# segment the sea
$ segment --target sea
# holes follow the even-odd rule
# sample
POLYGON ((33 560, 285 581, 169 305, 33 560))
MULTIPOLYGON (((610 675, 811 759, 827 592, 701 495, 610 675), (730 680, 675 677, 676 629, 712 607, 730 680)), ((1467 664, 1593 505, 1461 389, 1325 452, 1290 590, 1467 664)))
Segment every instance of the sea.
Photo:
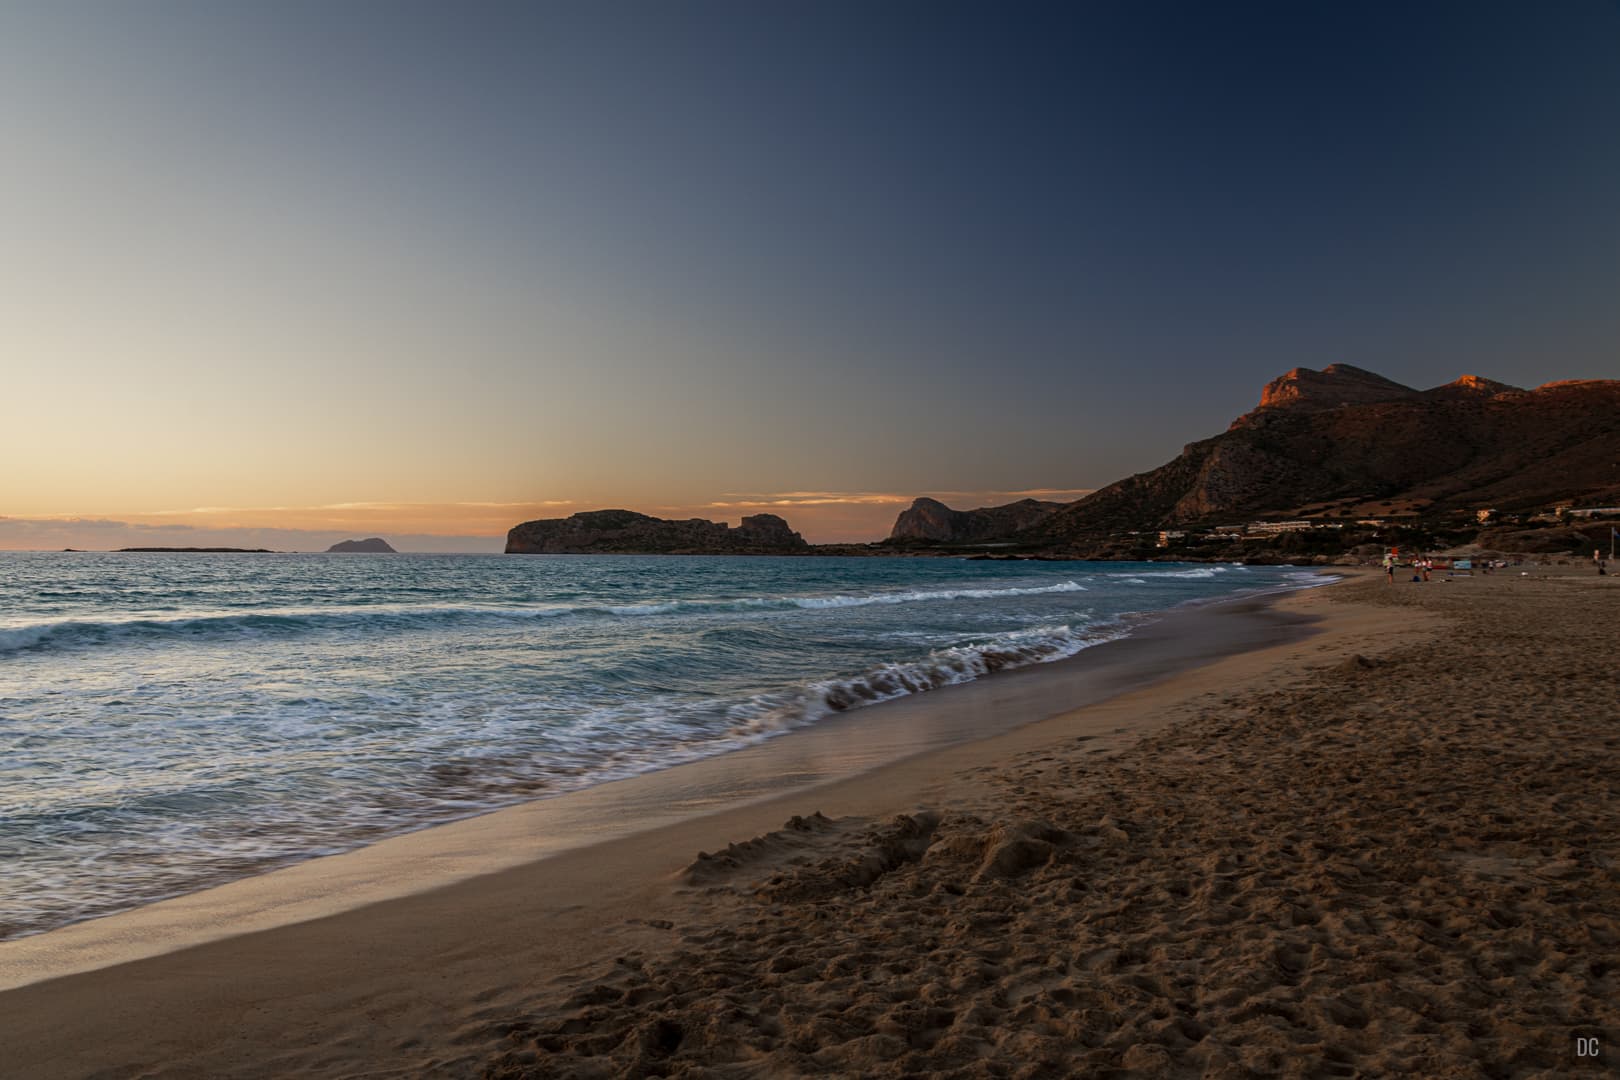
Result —
POLYGON ((871 704, 1072 656, 1175 606, 1321 583, 1315 572, 1285 567, 902 558, 244 554, 0 552, 0 940, 40 932, 404 832, 740 748, 871 704))

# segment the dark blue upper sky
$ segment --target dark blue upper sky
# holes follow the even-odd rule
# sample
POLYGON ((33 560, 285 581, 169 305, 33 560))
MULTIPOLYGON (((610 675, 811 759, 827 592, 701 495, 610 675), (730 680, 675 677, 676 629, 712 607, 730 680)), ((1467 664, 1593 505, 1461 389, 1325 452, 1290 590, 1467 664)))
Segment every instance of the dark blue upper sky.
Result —
MULTIPOLYGON (((26 318, 7 350, 40 357, 38 383, 75 364, 193 386, 169 422, 237 409, 232 430, 285 435, 284 466, 338 431, 403 448, 417 487, 388 470, 327 470, 309 493, 267 480, 262 498, 702 498, 703 493, 1074 488, 1153 466, 1253 404, 1264 381, 1293 366, 1350 362, 1423 387, 1469 372, 1518 383, 1620 375, 1620 13, 1616 3, 673 3, 171 3, 42 4, 0 15, 0 111, 29 164, 11 179, 7 213, 25 218, 26 298, 86 314, 105 338, 26 318)), ((210 502, 225 478, 202 470, 151 499, 210 502)))

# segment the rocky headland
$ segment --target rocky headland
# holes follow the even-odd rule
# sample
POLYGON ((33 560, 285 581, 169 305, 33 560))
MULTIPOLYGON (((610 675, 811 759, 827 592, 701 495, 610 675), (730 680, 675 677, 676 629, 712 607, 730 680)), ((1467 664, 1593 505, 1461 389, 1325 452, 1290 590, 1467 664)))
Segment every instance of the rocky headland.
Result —
POLYGON ((505 552, 525 554, 800 554, 810 552, 810 545, 779 516, 766 513, 744 517, 738 527, 702 519, 666 520, 627 510, 612 509, 578 513, 564 519, 546 519, 524 522, 509 531, 505 552))
POLYGON ((1611 505, 1620 500, 1620 381, 1557 382, 1526 391, 1472 375, 1423 392, 1345 364, 1320 370, 1296 369, 1267 385, 1258 408, 1236 419, 1225 433, 1189 444, 1172 462, 1105 487, 1036 525, 1022 539, 1052 543, 1124 529, 1159 529, 1269 517, 1325 517, 1350 520, 1406 513, 1435 514, 1493 509, 1502 513, 1534 512, 1561 504, 1611 505))
POLYGON ((1283 563, 1358 562, 1391 547, 1431 551, 1473 545, 1494 551, 1543 554, 1590 551, 1608 544, 1608 509, 1620 505, 1620 380, 1567 380, 1526 390, 1473 374, 1423 391, 1345 363, 1321 369, 1296 368, 1265 385, 1257 405, 1213 437, 1189 443, 1175 459, 1068 503, 1028 500, 961 511, 924 496, 900 513, 888 538, 873 544, 809 545, 780 518, 767 513, 748 517, 736 528, 703 519, 669 521, 626 510, 603 510, 520 524, 508 534, 508 553, 939 555, 991 558, 1208 560, 1283 563))
POLYGON ((1547 553, 1607 547, 1607 522, 1582 517, 1580 509, 1620 505, 1620 381, 1580 380, 1553 382, 1528 390, 1474 375, 1422 391, 1348 364, 1336 364, 1319 371, 1298 367, 1264 386, 1258 405, 1216 436, 1188 444, 1174 460, 1022 521, 1013 510, 1027 504, 960 512, 926 499, 901 514, 884 546, 895 552, 998 547, 1009 557, 1161 558, 1304 562, 1353 559, 1358 547, 1396 546, 1429 549, 1475 543, 1514 552, 1547 553))
POLYGON ((915 541, 957 543, 973 543, 1002 539, 1036 526, 1067 504, 1029 498, 1005 505, 967 510, 955 510, 932 498, 920 497, 905 511, 900 514, 889 537, 889 541, 915 541))

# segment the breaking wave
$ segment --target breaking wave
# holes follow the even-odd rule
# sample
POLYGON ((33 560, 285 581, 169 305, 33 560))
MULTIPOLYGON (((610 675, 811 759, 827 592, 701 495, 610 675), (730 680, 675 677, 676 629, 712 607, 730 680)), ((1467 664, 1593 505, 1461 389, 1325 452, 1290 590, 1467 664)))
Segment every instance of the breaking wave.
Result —
POLYGON ((848 608, 939 601, 993 599, 1022 596, 1083 592, 1087 589, 1073 580, 1044 586, 885 592, 861 595, 750 597, 707 600, 681 600, 613 605, 592 604, 509 607, 467 605, 350 607, 228 612, 174 618, 140 617, 111 620, 67 619, 0 629, 0 655, 31 649, 84 647, 132 639, 172 637, 199 638, 243 638, 274 637, 319 631, 427 628, 457 622, 538 620, 569 616, 644 617, 678 613, 714 613, 732 611, 848 608))
POLYGON ((1125 627, 1093 625, 1082 631, 1065 625, 1004 633, 978 643, 936 649, 920 660, 880 664, 853 676, 816 681, 784 700, 781 696, 766 696, 732 713, 739 729, 753 734, 769 734, 811 724, 830 715, 906 696, 971 681, 999 671, 1010 670, 1070 657, 1087 648, 1125 635, 1125 627))
POLYGON ((1176 571, 1143 572, 1133 576, 1144 578, 1157 578, 1180 579, 1186 580, 1197 579, 1205 580, 1214 578, 1219 574, 1228 572, 1229 567, 1222 565, 1215 565, 1176 571))

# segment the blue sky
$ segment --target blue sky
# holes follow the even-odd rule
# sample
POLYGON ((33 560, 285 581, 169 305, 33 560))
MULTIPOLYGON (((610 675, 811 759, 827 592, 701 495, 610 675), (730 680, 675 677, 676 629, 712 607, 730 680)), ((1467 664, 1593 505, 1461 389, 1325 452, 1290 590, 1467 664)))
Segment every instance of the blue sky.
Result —
POLYGON ((0 15, 0 120, 10 161, 0 184, 10 258, 0 270, 0 337, 11 391, 0 404, 0 452, 21 467, 0 478, 0 515, 175 522, 187 510, 235 510, 197 524, 317 529, 310 511, 341 504, 418 508, 373 530, 492 535, 471 506, 625 506, 725 516, 741 496, 851 495, 836 526, 824 501, 802 500, 807 533, 830 540, 871 532, 862 496, 1083 490, 1158 464, 1252 405, 1263 382, 1292 367, 1349 362, 1422 387, 1472 372, 1519 384, 1620 373, 1620 6, 1601 0, 1538 4, 1067 3, 189 3, 9 4, 0 15))

